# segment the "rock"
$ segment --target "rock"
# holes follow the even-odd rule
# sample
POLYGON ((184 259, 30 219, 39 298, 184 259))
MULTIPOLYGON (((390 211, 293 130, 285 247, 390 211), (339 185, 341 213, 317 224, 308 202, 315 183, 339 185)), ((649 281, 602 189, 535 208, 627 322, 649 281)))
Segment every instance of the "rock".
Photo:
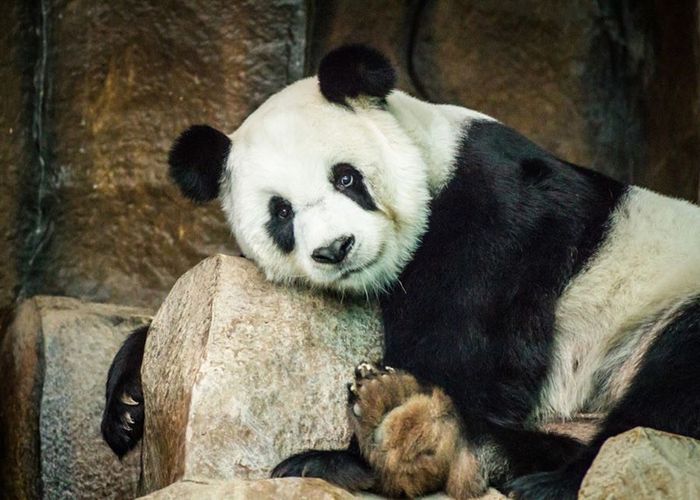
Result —
POLYGON ((142 376, 146 406, 145 432, 143 444, 143 492, 151 492, 179 480, 217 480, 266 478, 275 464, 288 455, 309 448, 340 448, 349 440, 345 410, 347 393, 346 384, 351 380, 354 366, 362 360, 381 358, 381 328, 377 312, 363 302, 344 301, 311 292, 270 284, 251 261, 236 257, 217 256, 205 260, 178 280, 154 320, 146 347, 142 376))
POLYGON ((126 334, 149 319, 147 310, 109 305, 84 303, 74 299, 51 297, 36 297, 24 302, 18 309, 13 322, 4 336, 0 350, 0 371, 5 379, 0 388, 0 396, 4 402, 0 407, 0 427, 3 433, 3 450, 5 455, 0 462, 0 481, 5 498, 120 498, 133 497, 139 476, 139 458, 137 452, 120 463, 100 437, 100 425, 107 368, 126 334))
POLYGON ((607 440, 585 477, 579 495, 580 499, 633 499, 648 498, 687 499, 700 498, 700 441, 691 438, 639 427, 607 440))
POLYGON ((356 498, 350 493, 319 479, 309 478, 284 478, 284 479, 215 481, 205 480, 182 480, 162 489, 141 498, 152 500, 198 500, 203 498, 216 499, 230 498, 264 500, 292 500, 296 499, 315 500, 352 500, 356 498))
POLYGON ((0 325, 2 321, 2 310, 9 307, 15 297, 15 290, 20 282, 20 271, 15 264, 19 258, 18 251, 22 241, 18 220, 23 209, 25 215, 34 213, 23 198, 21 186, 28 181, 28 173, 31 160, 31 96, 30 87, 32 63, 27 56, 33 32, 28 20, 29 10, 28 2, 20 0, 3 1, 2 15, 0 19, 0 87, 2 91, 0 102, 0 164, 2 171, 0 178, 0 261, 3 265, 0 269, 0 325))
POLYGON ((45 253, 46 271, 34 288, 40 293, 62 294, 97 301, 157 307, 179 276, 209 254, 236 252, 235 245, 217 204, 196 207, 181 197, 167 175, 167 153, 176 136, 192 123, 209 123, 229 133, 268 96, 302 76, 306 25, 306 2, 302 0, 239 1, 193 0, 165 5, 134 0, 110 2, 43 0, 48 12, 51 91, 47 105, 50 112, 46 126, 52 137, 50 169, 58 180, 53 193, 59 207, 47 214, 53 225, 53 238, 45 253))
MULTIPOLYGON (((211 481, 207 480, 182 480, 162 489, 141 498, 151 500, 189 500, 228 498, 264 500, 294 500, 302 498, 306 500, 351 500, 355 499, 370 500, 378 500, 384 498, 370 494, 360 494, 354 495, 345 490, 336 487, 322 480, 311 478, 286 478, 282 479, 246 480, 211 481)), ((507 498, 492 488, 486 495, 474 500, 499 500, 507 498)), ((436 494, 420 498, 424 500, 451 500, 445 494, 436 494)))

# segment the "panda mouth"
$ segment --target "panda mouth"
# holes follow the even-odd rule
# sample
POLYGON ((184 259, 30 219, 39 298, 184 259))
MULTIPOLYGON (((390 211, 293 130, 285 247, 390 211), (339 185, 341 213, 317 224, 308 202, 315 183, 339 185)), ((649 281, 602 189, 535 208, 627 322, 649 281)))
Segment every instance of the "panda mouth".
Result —
POLYGON ((343 271, 338 278, 340 280, 344 280, 355 274, 359 273, 363 271, 369 267, 372 263, 365 265, 354 268, 348 269, 343 271))
POLYGON ((384 244, 382 246, 375 256, 367 262, 359 266, 343 270, 341 272, 337 280, 344 280, 354 275, 365 271, 373 266, 379 262, 384 252, 384 244))

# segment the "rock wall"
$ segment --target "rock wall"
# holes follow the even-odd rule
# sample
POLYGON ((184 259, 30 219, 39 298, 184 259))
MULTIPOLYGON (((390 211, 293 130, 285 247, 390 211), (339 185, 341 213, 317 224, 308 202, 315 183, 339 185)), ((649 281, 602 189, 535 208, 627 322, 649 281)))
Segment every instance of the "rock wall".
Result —
POLYGON ((0 274, 0 306, 11 302, 19 283, 25 294, 50 293, 134 305, 157 306, 179 276, 206 255, 237 251, 217 205, 196 207, 182 199, 167 177, 166 153, 177 134, 192 123, 209 123, 229 132, 269 95, 303 75, 307 6, 303 0, 243 1, 174 1, 157 4, 137 1, 111 2, 36 0, 29 2, 11 0, 2 21, 0 81, 9 94, 3 96, 0 135, 11 140, 0 143, 0 254, 6 268, 0 274), (35 151, 40 139, 45 148, 41 166, 23 151, 31 130, 32 116, 25 116, 41 89, 44 104, 33 119, 42 121, 38 139, 27 148, 35 151), (32 241, 19 241, 14 237, 18 229, 16 207, 21 204, 27 213, 19 214, 32 241), (29 10, 26 26, 35 39, 20 39, 17 16, 29 10), (23 64, 28 64, 29 82, 39 82, 39 87, 22 88, 23 64), (46 206, 40 221, 29 208, 40 204, 46 206), (27 246, 23 261, 15 265, 17 252, 27 246), (23 183, 15 177, 26 171, 31 180, 23 183), (45 65, 36 64, 45 55, 45 65))
POLYGON ((18 1, 3 7, 3 14, 0 18, 0 87, 2 94, 0 101, 0 263, 0 326, 2 322, 3 309, 8 308, 17 293, 16 287, 21 283, 19 257, 22 245, 21 229, 18 220, 21 202, 20 189, 31 163, 31 83, 33 55, 32 51, 34 47, 31 26, 31 11, 26 5, 18 1))
POLYGON ((140 471, 140 463, 138 450, 120 463, 102 439, 100 429, 107 369, 114 355, 128 333, 150 319, 148 310, 101 304, 87 304, 74 299, 50 297, 37 297, 26 301, 18 308, 14 319, 0 345, 0 371, 4 378, 0 391, 0 397, 4 403, 0 407, 0 487, 3 498, 126 498, 134 496, 140 471))

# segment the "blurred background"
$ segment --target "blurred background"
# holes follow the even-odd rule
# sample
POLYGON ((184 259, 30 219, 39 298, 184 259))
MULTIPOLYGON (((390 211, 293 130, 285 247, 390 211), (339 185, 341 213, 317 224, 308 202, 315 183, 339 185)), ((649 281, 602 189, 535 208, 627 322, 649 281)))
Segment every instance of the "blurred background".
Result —
POLYGON ((67 295, 94 301, 156 307, 181 273, 209 254, 236 251, 218 206, 194 206, 181 198, 166 176, 166 155, 172 140, 190 123, 208 123, 230 133, 264 99, 290 82, 313 73, 324 52, 345 42, 366 42, 388 53, 400 70, 399 87, 431 101, 459 104, 491 114, 563 158, 670 195, 696 201, 700 193, 700 57, 698 0, 434 0, 430 1, 290 0, 171 0, 165 1, 3 0, 0 35, 0 309, 8 312, 17 299, 38 294, 67 295))

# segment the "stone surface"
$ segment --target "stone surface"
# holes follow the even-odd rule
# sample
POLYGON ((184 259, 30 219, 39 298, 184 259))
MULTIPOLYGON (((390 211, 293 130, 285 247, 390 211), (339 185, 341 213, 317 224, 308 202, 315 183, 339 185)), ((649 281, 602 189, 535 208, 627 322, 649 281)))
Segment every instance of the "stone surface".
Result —
POLYGON ((656 33, 655 70, 648 84, 648 103, 645 107, 645 120, 648 124, 649 166, 640 173, 638 182, 660 192, 700 202, 700 2, 696 0, 676 0, 671 9, 665 0, 655 0, 654 20, 656 33))
POLYGON ((610 439, 604 444, 583 482, 579 495, 580 499, 633 499, 642 498, 667 499, 671 500, 700 498, 700 441, 685 437, 644 428, 637 428, 610 439))
POLYGON ((2 401, 14 403, 0 405, 0 418, 5 456, 0 463, 0 479, 4 493, 10 498, 117 498, 134 497, 139 475, 138 451, 120 462, 102 440, 100 433, 100 421, 104 403, 104 387, 107 369, 115 353, 128 332, 148 320, 148 312, 141 309, 101 304, 89 304, 72 299, 52 297, 38 297, 25 301, 19 308, 0 348, 0 370, 6 381, 0 387, 2 401))
POLYGON ((354 500, 354 496, 348 492, 319 479, 305 478, 287 478, 285 479, 216 481, 206 480, 182 480, 162 489, 141 498, 152 500, 197 500, 205 498, 214 499, 232 498, 241 499, 272 500, 292 500, 296 499, 321 500, 354 500))
POLYGON ((51 88, 49 129, 53 133, 51 168, 58 178, 56 191, 57 209, 50 214, 54 227, 52 244, 47 248, 45 274, 34 286, 39 293, 59 294, 132 305, 157 306, 178 277, 206 255, 236 250, 218 206, 195 207, 181 198, 166 176, 167 151, 178 133, 193 123, 209 123, 228 132, 269 95, 302 75, 305 34, 305 1, 297 0, 252 1, 198 0, 160 4, 139 1, 107 2, 45 0, 49 7, 51 88))
MULTIPOLYGON (((210 481, 208 480, 182 480, 162 489, 140 498, 154 500, 182 499, 189 500, 227 498, 265 500, 294 500, 298 499, 313 500, 350 500, 354 499, 371 500, 379 500, 383 498, 372 494, 359 494, 355 495, 321 480, 310 478, 285 478, 283 479, 210 481)), ((476 500, 499 500, 507 498, 492 488, 487 494, 476 500)), ((451 500, 444 493, 420 497, 424 500, 451 500)))
POLYGON ((251 261, 237 257, 217 256, 206 260, 180 278, 157 314, 147 343, 142 374, 146 404, 145 434, 143 444, 143 492, 150 492, 182 479, 254 479, 267 477, 272 467, 289 454, 309 448, 336 448, 347 444, 349 437, 345 412, 346 386, 358 361, 379 358, 381 335, 378 315, 371 306, 309 292, 269 284, 251 261))
POLYGON ((21 244, 18 224, 19 208, 22 204, 20 187, 30 169, 30 146, 31 118, 30 107, 31 95, 29 85, 31 79, 32 63, 29 57, 31 33, 28 20, 29 14, 26 2, 18 0, 3 2, 3 13, 0 17, 0 87, 2 94, 0 101, 0 263, 0 324, 2 319, 3 309, 7 308, 14 298, 16 289, 20 281, 18 265, 18 248, 21 244))

